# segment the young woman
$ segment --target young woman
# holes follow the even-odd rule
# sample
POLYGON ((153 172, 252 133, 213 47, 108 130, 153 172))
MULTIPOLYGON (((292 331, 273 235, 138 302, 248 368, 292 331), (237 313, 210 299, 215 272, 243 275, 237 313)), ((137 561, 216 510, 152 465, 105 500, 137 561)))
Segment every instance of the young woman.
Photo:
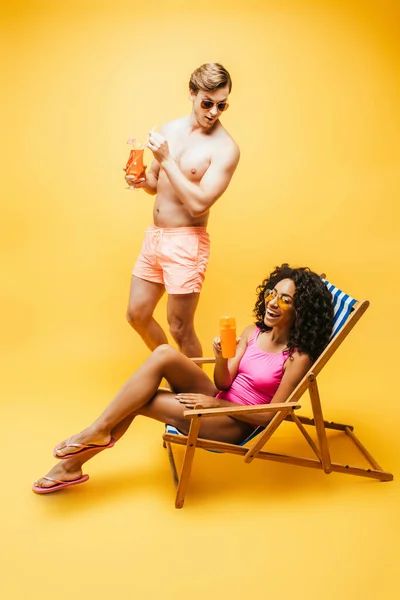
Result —
MULTIPOLYGON (((214 339, 213 348, 216 359, 213 382, 196 364, 167 344, 157 347, 145 363, 134 373, 99 417, 86 429, 58 445, 52 454, 60 460, 47 475, 36 481, 32 489, 37 493, 49 493, 87 481, 88 476, 82 474, 82 465, 104 449, 112 447, 125 433, 135 417, 140 415, 173 425, 184 433, 188 432, 190 421, 184 418, 184 411, 199 405, 204 408, 230 406, 234 404, 248 405, 285 402, 291 393, 327 344, 333 328, 333 307, 331 294, 319 276, 306 268, 292 268, 284 264, 272 272, 257 289, 258 296, 254 311, 255 323, 245 328, 237 345, 236 357, 229 359, 222 358, 219 339, 214 339), (158 389, 163 378, 168 381, 173 391, 169 392, 158 389)), ((206 419, 201 423, 200 437, 226 442, 237 443, 243 440, 259 425, 265 426, 274 414, 264 414, 248 416, 222 416, 206 419)))

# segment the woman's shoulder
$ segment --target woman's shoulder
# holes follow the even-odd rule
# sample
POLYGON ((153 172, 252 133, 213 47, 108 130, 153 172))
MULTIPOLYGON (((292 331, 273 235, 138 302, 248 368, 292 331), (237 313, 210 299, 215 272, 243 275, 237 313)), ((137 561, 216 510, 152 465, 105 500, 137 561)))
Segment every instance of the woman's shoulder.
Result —
POLYGON ((241 339, 248 341, 251 339, 258 330, 258 328, 255 324, 251 324, 245 328, 241 334, 241 339))
POLYGON ((293 370, 301 370, 305 373, 309 370, 313 363, 313 362, 309 355, 305 353, 302 353, 297 350, 296 349, 290 357, 290 360, 287 360, 285 364, 285 372, 289 369, 293 370))

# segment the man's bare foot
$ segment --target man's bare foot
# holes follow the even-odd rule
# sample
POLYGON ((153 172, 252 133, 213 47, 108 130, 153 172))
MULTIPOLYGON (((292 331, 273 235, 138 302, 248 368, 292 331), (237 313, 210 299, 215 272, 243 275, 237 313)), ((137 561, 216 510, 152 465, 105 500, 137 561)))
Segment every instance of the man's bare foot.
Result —
MULTIPOLYGON (((75 466, 73 468, 68 466, 64 461, 55 465, 45 476, 58 481, 68 482, 76 480, 82 477, 82 469, 75 466)), ((41 488, 50 488, 60 485, 55 482, 45 478, 41 478, 34 482, 34 486, 41 488)))
POLYGON ((57 445, 54 451, 54 455, 59 458, 61 458, 75 454, 81 453, 84 451, 95 450, 107 447, 111 447, 110 444, 112 440, 110 433, 102 433, 90 427, 77 434, 57 445))

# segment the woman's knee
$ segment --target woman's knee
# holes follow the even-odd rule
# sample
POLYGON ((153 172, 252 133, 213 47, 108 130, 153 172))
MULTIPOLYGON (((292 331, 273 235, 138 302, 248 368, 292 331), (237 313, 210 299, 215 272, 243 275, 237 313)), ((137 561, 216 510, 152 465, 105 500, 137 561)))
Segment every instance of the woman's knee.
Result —
POLYGON ((181 354, 174 348, 168 344, 162 344, 153 350, 151 356, 152 360, 165 364, 175 361, 181 354))
POLYGON ((174 348, 168 344, 162 344, 155 348, 150 356, 147 360, 149 366, 158 373, 159 376, 166 378, 171 372, 175 372, 176 368, 179 364, 180 359, 182 355, 174 348))

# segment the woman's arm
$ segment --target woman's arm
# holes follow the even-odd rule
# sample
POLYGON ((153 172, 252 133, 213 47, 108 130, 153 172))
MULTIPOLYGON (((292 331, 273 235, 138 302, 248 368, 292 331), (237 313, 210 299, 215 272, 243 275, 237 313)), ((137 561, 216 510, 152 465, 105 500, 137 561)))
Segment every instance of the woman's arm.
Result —
MULTIPOLYGON (((277 390, 270 403, 284 403, 289 397, 312 365, 312 361, 308 355, 295 352, 292 357, 293 358, 287 360, 284 366, 284 374, 277 390)), ((276 413, 274 412, 261 414, 233 416, 233 417, 251 424, 256 425, 267 426, 270 421, 276 413)))
POLYGON ((254 332, 255 328, 255 324, 245 328, 240 337, 237 345, 235 357, 230 359, 226 359, 222 357, 220 341, 218 339, 214 340, 213 347, 214 353, 216 360, 214 371, 214 383, 219 390, 225 390, 229 388, 237 374, 240 361, 247 347, 248 341, 254 332))

